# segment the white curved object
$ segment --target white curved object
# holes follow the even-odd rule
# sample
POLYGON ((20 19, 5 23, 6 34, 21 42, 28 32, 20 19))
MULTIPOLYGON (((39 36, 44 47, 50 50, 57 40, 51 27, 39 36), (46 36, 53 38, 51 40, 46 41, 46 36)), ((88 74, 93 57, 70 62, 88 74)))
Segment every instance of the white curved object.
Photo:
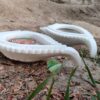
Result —
POLYGON ((43 32, 50 36, 56 40, 64 44, 70 45, 83 44, 84 44, 89 48, 90 54, 91 57, 95 57, 97 53, 97 45, 95 40, 91 33, 85 29, 79 26, 68 24, 63 24, 55 23, 57 24, 50 25, 46 27, 42 27, 40 28, 42 32, 43 32))
POLYGON ((11 59, 18 60, 16 61, 28 62, 32 62, 40 60, 44 60, 44 59, 49 57, 61 55, 68 56, 68 55, 72 57, 79 67, 80 65, 81 67, 82 62, 78 52, 73 48, 72 47, 68 47, 65 45, 63 45, 54 40, 50 37, 36 32, 26 31, 11 31, 7 32, 1 32, 0 35, 0 51, 7 57, 11 59), (25 44, 21 44, 9 42, 10 39, 14 39, 12 38, 32 38, 36 40, 42 44, 30 44, 32 45, 25 44))

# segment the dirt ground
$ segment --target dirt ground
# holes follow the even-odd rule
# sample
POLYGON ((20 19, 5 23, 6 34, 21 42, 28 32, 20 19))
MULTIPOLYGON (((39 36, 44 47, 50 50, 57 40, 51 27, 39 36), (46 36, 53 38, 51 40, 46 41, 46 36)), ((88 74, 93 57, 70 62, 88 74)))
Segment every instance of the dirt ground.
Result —
MULTIPOLYGON (((82 26, 83 27, 89 30, 94 36, 97 42, 98 46, 98 54, 99 58, 95 60, 90 59, 88 54, 85 58, 86 62, 89 66, 93 75, 96 80, 100 81, 100 29, 100 5, 95 3, 89 5, 85 4, 84 5, 75 3, 77 0, 73 2, 71 3, 73 4, 64 3, 60 3, 54 2, 51 0, 4 0, 0 0, 0 31, 17 30, 23 30, 40 31, 39 27, 43 26, 57 22, 58 23, 69 23, 82 26)), ((1 53, 0 56, 0 100, 25 100, 29 93, 36 88, 36 86, 44 80, 48 74, 46 61, 41 61, 33 63, 25 63, 13 61, 9 60, 11 59, 5 58, 1 53)), ((91 100, 90 97, 91 95, 95 95, 95 92, 93 87, 86 81, 87 75, 88 77, 86 70, 82 67, 80 68, 79 68, 74 77, 71 83, 71 97, 73 97, 73 99, 71 100, 91 100)), ((57 59, 59 59, 62 63, 65 59, 65 63, 64 67, 58 77, 58 81, 55 84, 52 94, 52 100, 63 100, 64 93, 66 85, 66 81, 71 70, 75 66, 72 61, 68 58, 63 59, 62 57, 58 57, 57 59)), ((45 100, 45 96, 47 92, 49 85, 34 99, 35 100, 45 100)), ((98 88, 100 88, 100 85, 98 85, 98 88)))

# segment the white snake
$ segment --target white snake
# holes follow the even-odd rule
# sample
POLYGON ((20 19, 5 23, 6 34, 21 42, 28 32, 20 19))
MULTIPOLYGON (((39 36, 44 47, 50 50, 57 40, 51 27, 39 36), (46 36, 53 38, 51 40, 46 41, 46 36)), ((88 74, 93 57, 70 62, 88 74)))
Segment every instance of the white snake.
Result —
POLYGON ((63 24, 55 23, 57 24, 50 25, 46 27, 42 27, 40 28, 42 32, 43 32, 50 36, 61 43, 68 45, 72 46, 71 45, 81 44, 85 44, 88 48, 90 52, 90 56, 94 58, 97 54, 97 45, 95 40, 91 33, 85 29, 79 26, 68 24, 63 24), (62 29, 66 29, 66 31, 65 31, 62 29), (71 32, 69 31, 70 29, 71 31, 71 32))
POLYGON ((70 47, 69 47, 66 45, 61 44, 54 40, 50 37, 46 35, 41 34, 36 32, 26 31, 10 31, 8 32, 0 32, 0 49, 1 53, 2 53, 7 57, 11 59, 18 60, 16 61, 28 62, 32 62, 40 60, 43 60, 49 57, 62 55, 65 56, 69 56, 67 55, 71 56, 78 66, 81 66, 82 64, 81 58, 79 54, 74 48, 70 47), (25 44, 21 44, 9 42, 10 39, 14 39, 12 38, 32 38, 36 40, 41 43, 41 45, 39 44, 34 45, 30 44, 31 45, 25 44))

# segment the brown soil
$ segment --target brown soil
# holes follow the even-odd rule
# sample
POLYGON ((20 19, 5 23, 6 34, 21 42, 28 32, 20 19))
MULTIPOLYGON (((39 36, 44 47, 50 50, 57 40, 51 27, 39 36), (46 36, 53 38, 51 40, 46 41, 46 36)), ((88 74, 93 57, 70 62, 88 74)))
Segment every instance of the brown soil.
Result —
MULTIPOLYGON (((100 7, 99 3, 97 4, 85 5, 77 4, 69 4, 65 2, 60 3, 56 2, 54 2, 51 0, 1 0, 0 3, 0 31, 17 30, 21 29, 22 30, 26 30, 39 31, 39 27, 54 23, 56 22, 61 23, 61 22, 65 23, 69 23, 79 25, 89 30, 95 37, 97 41, 98 45, 98 55, 100 58, 100 7)), ((33 63, 24 63, 12 61, 6 58, 1 54, 0 55, 0 100, 25 100, 29 93, 36 88, 36 86, 44 80, 48 74, 46 61, 41 61, 33 63)), ((87 73, 85 69, 83 68, 79 68, 76 74, 71 83, 71 95, 74 99, 72 100, 78 100, 77 97, 78 98, 84 98, 86 100, 90 100, 90 95, 95 95, 95 91, 93 87, 85 80, 89 80, 87 78, 87 73)), ((59 59, 62 63, 65 59, 67 61, 66 62, 63 69, 58 77, 58 81, 55 84, 52 94, 52 100, 62 100, 64 93, 66 85, 66 79, 68 79, 69 74, 73 66, 74 67, 75 66, 72 61, 68 58, 57 57, 57 59, 59 59)), ((100 81, 100 59, 93 60, 89 58, 89 55, 85 54, 87 55, 85 58, 86 62, 89 66, 93 75, 96 80, 100 81)), ((49 84, 36 98, 36 100, 44 100, 47 89, 48 91, 49 84)), ((71 0, 75 2, 78 0, 71 0)), ((100 88, 100 85, 97 86, 100 88)), ((80 47, 76 47, 77 49, 80 47)), ((85 100, 81 99, 78 99, 80 100, 85 100)))

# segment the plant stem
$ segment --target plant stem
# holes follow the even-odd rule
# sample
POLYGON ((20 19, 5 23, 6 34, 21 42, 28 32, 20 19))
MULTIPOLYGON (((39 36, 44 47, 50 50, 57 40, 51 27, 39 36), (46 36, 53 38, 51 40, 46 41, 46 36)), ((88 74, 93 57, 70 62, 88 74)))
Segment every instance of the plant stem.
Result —
POLYGON ((50 100, 51 93, 53 88, 53 86, 55 82, 55 80, 53 76, 52 81, 50 88, 48 92, 47 99, 45 100, 50 100))

